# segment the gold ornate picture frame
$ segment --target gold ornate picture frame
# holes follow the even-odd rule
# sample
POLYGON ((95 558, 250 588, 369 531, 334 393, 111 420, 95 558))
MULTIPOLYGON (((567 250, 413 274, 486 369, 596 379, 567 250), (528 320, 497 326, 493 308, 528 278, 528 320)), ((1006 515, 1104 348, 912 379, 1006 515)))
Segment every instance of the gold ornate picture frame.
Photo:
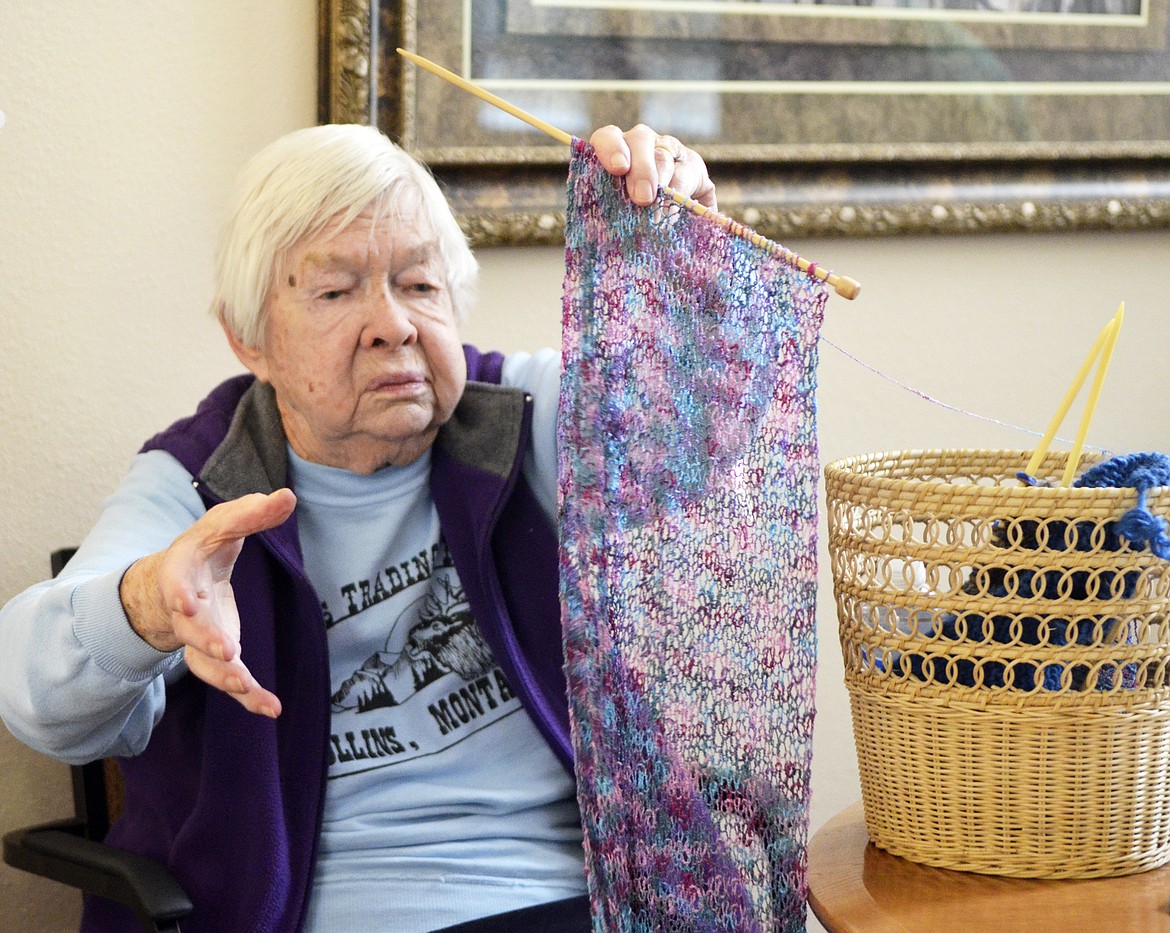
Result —
POLYGON ((644 122, 683 139, 703 154, 719 187, 721 209, 773 238, 947 233, 981 231, 1163 228, 1170 226, 1170 55, 1167 0, 851 0, 815 4, 738 0, 425 0, 320 0, 319 119, 323 122, 373 122, 432 167, 476 245, 562 243, 566 148, 402 60, 393 50, 401 45, 449 68, 572 134, 585 135, 597 125, 644 122), (1044 7, 1011 12, 968 7, 1044 7))

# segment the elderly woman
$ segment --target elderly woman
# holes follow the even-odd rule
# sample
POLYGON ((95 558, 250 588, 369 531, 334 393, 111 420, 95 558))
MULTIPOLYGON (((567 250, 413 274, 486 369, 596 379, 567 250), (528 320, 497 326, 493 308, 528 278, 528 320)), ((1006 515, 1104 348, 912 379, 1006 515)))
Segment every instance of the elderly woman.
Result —
MULTIPOLYGON (((589 930, 562 664, 557 591, 555 418, 560 360, 553 352, 504 356, 461 346, 456 327, 472 301, 477 263, 430 174, 373 128, 326 125, 294 132, 263 150, 247 167, 218 251, 214 311, 247 373, 218 386, 195 412, 148 441, 64 574, 17 597, 0 614, 0 712, 11 731, 33 747, 71 763, 121 755, 128 813, 110 832, 110 843, 155 857, 170 866, 196 905, 185 932, 375 930, 589 930)), ((644 206, 665 183, 714 207, 714 193, 700 157, 641 125, 625 134, 610 126, 591 137, 602 161, 644 206)), ((90 898, 82 925, 86 931, 130 930, 133 920, 110 903, 90 898)))

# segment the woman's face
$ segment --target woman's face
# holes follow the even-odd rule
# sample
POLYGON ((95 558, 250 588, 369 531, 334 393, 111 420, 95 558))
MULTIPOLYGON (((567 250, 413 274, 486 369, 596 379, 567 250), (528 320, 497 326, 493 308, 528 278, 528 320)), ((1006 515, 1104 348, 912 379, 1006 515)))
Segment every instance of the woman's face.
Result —
POLYGON ((264 339, 260 348, 243 347, 232 333, 227 334, 238 357, 258 378, 272 384, 291 449, 306 460, 367 474, 387 465, 406 465, 426 451, 458 403, 466 382, 466 367, 436 238, 419 213, 402 218, 369 208, 339 233, 335 222, 295 245, 287 254, 268 298, 264 339))

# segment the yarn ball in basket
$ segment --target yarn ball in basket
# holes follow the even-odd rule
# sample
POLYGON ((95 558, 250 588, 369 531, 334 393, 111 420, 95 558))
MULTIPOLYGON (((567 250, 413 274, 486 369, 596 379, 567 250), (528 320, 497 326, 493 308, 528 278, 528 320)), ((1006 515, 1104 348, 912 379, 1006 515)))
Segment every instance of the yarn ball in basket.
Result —
MULTIPOLYGON (((1094 536, 1104 534, 1101 550, 1119 551, 1123 538, 1133 549, 1147 549, 1161 559, 1170 560, 1170 540, 1167 521, 1147 510, 1148 490, 1170 484, 1170 458, 1158 452, 1114 456, 1090 467, 1073 482, 1075 488, 1132 488, 1138 491, 1137 505, 1099 531, 1095 522, 1048 521, 1042 533, 1036 520, 998 520, 993 530, 992 545, 1007 548, 1011 539, 1018 548, 1089 551, 1095 547, 1094 536)), ((936 621, 936 632, 944 641, 1049 646, 1104 644, 1115 634, 1117 618, 1080 618, 1075 621, 1048 617, 1001 615, 985 616, 971 613, 942 613, 936 621)), ((1140 573, 1133 570, 1120 575, 1110 572, 1016 569, 992 566, 974 571, 961 587, 963 593, 1011 599, 1097 599, 1104 593, 1121 600, 1133 598, 1140 573)), ((982 686, 1009 687, 1021 690, 1061 691, 1068 667, 1068 687, 1077 692, 1088 688, 1089 665, 1052 663, 1040 664, 1018 662, 1010 667, 1001 661, 985 660, 982 665, 982 686)), ((977 685, 976 663, 966 658, 924 657, 913 653, 906 658, 911 676, 944 684, 977 685)), ((1103 666, 1093 687, 1099 690, 1112 689, 1116 670, 1103 666)), ((1129 664, 1122 671, 1122 687, 1132 686, 1136 671, 1129 664)), ((1032 486, 1046 485, 1022 472, 1018 478, 1032 486)))

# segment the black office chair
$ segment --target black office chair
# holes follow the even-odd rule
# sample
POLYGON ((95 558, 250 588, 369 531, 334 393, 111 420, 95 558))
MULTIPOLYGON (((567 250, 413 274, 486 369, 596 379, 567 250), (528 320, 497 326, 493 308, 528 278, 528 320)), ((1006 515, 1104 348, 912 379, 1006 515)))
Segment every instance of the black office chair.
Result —
MULTIPOLYGON (((3 860, 8 865, 115 901, 134 911, 147 933, 179 933, 179 921, 191 914, 194 905, 170 872, 157 861, 108 846, 102 842, 110 825, 121 812, 121 776, 113 759, 72 767, 75 817, 9 832, 3 836, 3 860)), ((51 554, 52 574, 57 575, 76 549, 62 549, 51 554)))

